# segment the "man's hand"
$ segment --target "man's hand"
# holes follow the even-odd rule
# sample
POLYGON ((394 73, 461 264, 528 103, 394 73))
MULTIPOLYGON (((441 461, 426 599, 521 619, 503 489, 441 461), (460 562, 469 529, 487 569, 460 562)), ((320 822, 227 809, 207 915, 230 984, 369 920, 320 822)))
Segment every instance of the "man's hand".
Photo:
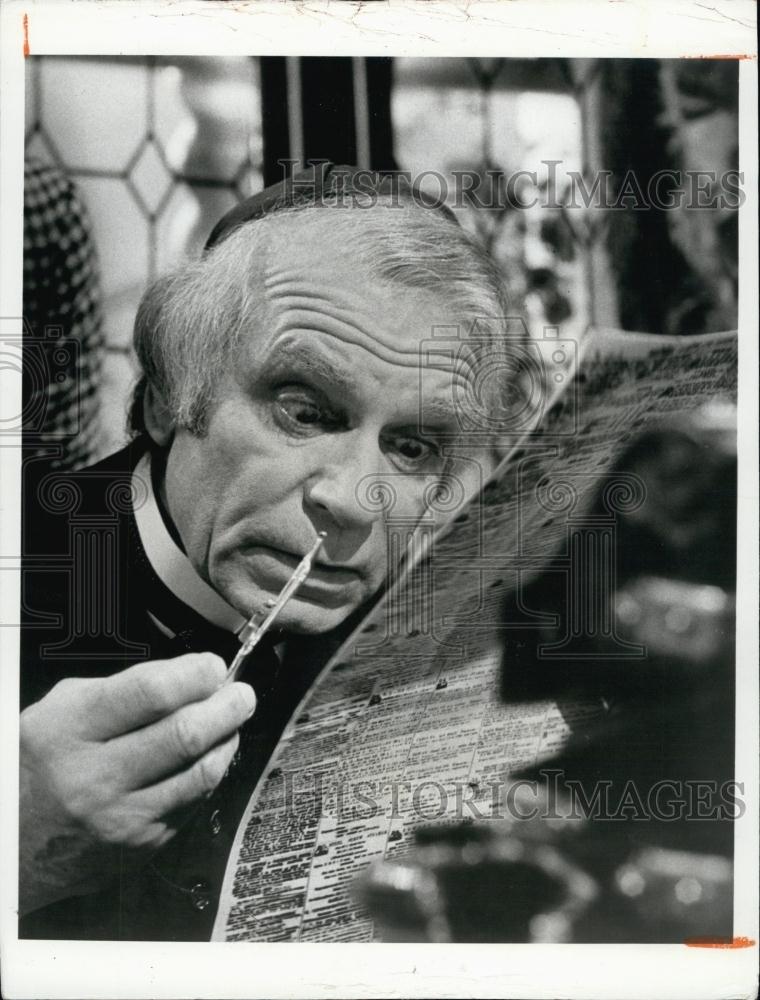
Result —
POLYGON ((240 683, 221 686, 227 670, 221 658, 204 652, 140 664, 106 679, 66 679, 21 714, 20 912, 25 913, 59 899, 95 890, 108 882, 125 863, 139 865, 175 834, 199 800, 210 794, 223 778, 238 744, 237 728, 253 713, 256 698, 250 686, 240 683))

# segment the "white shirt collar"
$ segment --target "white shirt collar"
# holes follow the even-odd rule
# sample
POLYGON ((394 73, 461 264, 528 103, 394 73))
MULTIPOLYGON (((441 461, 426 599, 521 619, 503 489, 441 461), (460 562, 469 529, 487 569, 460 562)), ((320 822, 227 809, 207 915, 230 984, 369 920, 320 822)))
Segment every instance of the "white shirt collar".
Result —
POLYGON ((165 524, 153 490, 150 453, 146 451, 133 471, 133 496, 145 497, 144 502, 135 506, 134 514, 140 538, 149 562, 159 578, 174 595, 212 624, 235 633, 245 624, 246 619, 199 576, 188 558, 175 543, 165 524))

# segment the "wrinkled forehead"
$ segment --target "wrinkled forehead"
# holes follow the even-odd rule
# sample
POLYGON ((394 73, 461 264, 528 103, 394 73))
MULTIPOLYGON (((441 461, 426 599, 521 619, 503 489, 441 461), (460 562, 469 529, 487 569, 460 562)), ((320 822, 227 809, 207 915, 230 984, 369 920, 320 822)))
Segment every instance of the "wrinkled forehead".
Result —
POLYGON ((378 273, 377 260, 380 241, 384 239, 383 228, 387 229, 387 241, 393 240, 395 234, 385 211, 371 208, 328 205, 276 215, 267 220, 263 280, 268 290, 288 279, 317 287, 333 296, 338 304, 359 296, 375 295, 387 283, 378 273))
MULTIPOLYGON (((382 362, 402 368, 431 369, 451 372, 450 342, 466 343, 466 321, 461 320, 448 296, 441 293, 440 282, 427 288, 401 280, 396 272, 391 278, 382 266, 384 257, 382 225, 388 210, 374 219, 370 238, 363 227, 373 209, 328 207, 277 216, 269 221, 262 279, 263 300, 267 314, 266 336, 269 343, 276 339, 282 346, 294 336, 311 333, 332 339, 337 347, 365 350, 382 362), (442 336, 449 342, 449 352, 436 348, 442 336)), ((400 219, 388 229, 388 240, 397 236, 400 219)))
MULTIPOLYGON (((389 419, 460 439, 463 428, 472 426, 471 409, 481 412, 486 400, 480 399, 477 370, 483 359, 471 336, 472 317, 461 318, 438 280, 433 287, 420 287, 380 274, 384 247, 377 245, 378 225, 374 226, 369 248, 363 238, 361 213, 373 210, 326 207, 268 218, 261 262, 262 311, 249 368, 264 378, 297 380, 302 373, 332 395, 337 391, 343 400, 363 405, 370 402, 389 419)), ((404 210, 389 231, 389 239, 398 234, 404 210)), ((393 256, 401 257, 399 245, 393 256)))
POLYGON ((313 333, 308 336, 295 331, 276 340, 261 360, 259 372, 274 379, 296 379, 300 376, 323 389, 334 399, 350 405, 365 408, 370 401, 390 419, 394 417, 400 422, 430 424, 453 435, 459 429, 458 409, 469 388, 461 371, 447 361, 428 361, 417 353, 379 352, 374 344, 364 348, 349 340, 313 333))

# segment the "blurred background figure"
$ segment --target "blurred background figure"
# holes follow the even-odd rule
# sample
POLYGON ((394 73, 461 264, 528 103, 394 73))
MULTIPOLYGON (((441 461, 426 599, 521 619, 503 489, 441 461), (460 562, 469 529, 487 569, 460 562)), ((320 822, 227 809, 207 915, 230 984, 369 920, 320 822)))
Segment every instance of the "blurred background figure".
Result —
POLYGON ((100 382, 103 346, 102 312, 97 257, 92 239, 88 214, 75 187, 61 169, 32 160, 25 161, 23 310, 25 321, 23 399, 24 453, 53 468, 80 468, 92 462, 99 453, 100 431, 100 382))

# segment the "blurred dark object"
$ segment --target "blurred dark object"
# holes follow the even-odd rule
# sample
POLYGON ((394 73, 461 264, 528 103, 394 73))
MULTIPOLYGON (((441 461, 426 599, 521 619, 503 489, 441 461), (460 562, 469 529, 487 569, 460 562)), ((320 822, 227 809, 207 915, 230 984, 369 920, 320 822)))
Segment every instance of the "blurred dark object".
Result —
POLYGON ((528 269, 527 282, 529 291, 534 292, 540 297, 547 320, 552 324, 559 324, 569 319, 572 314, 572 308, 569 300, 560 289, 560 280, 557 272, 545 267, 528 269))
POLYGON ((738 62, 734 60, 602 60, 598 120, 599 142, 598 161, 589 165, 592 171, 611 169, 613 200, 634 176, 636 190, 648 191, 661 171, 675 173, 682 195, 669 206, 668 183, 659 185, 663 204, 644 211, 606 211, 606 242, 618 305, 617 323, 624 329, 673 334, 712 332, 736 328, 738 292, 738 62))
POLYGON ((510 636, 505 652, 502 696, 511 702, 553 698, 560 704, 599 696, 609 708, 601 723, 579 731, 559 756, 505 782, 522 785, 510 808, 494 820, 423 830, 411 855, 397 862, 377 864, 358 889, 385 940, 680 943, 692 938, 730 939, 733 933, 733 820, 742 813, 741 788, 734 781, 734 651, 736 475, 736 413, 729 404, 711 404, 688 418, 642 433, 599 487, 596 504, 575 525, 574 560, 561 556, 507 610, 511 622, 521 610, 527 625, 510 636), (628 489, 633 481, 641 486, 636 502, 620 504, 609 518, 616 475, 628 489), (603 564, 582 564, 586 555, 607 549, 611 557, 603 564), (554 624, 536 627, 536 612, 554 624))
POLYGON ((648 697, 655 677, 659 689, 680 688, 696 676, 707 676, 717 688, 718 670, 726 674, 721 686, 732 688, 736 535, 736 417, 732 404, 712 403, 687 418, 642 432, 599 486, 597 498, 587 513, 568 519, 567 554, 559 554, 536 581, 516 595, 507 610, 510 621, 526 617, 526 629, 517 629, 507 642, 502 695, 510 700, 592 692, 612 701, 623 692, 641 691, 648 697), (530 617, 553 617, 553 624, 536 628, 530 617))
POLYGON ((92 463, 98 456, 100 384, 103 347, 102 313, 98 267, 88 214, 72 182, 61 170, 32 160, 25 162, 23 314, 24 318, 22 431, 25 457, 35 457, 39 468, 77 469, 92 463))

